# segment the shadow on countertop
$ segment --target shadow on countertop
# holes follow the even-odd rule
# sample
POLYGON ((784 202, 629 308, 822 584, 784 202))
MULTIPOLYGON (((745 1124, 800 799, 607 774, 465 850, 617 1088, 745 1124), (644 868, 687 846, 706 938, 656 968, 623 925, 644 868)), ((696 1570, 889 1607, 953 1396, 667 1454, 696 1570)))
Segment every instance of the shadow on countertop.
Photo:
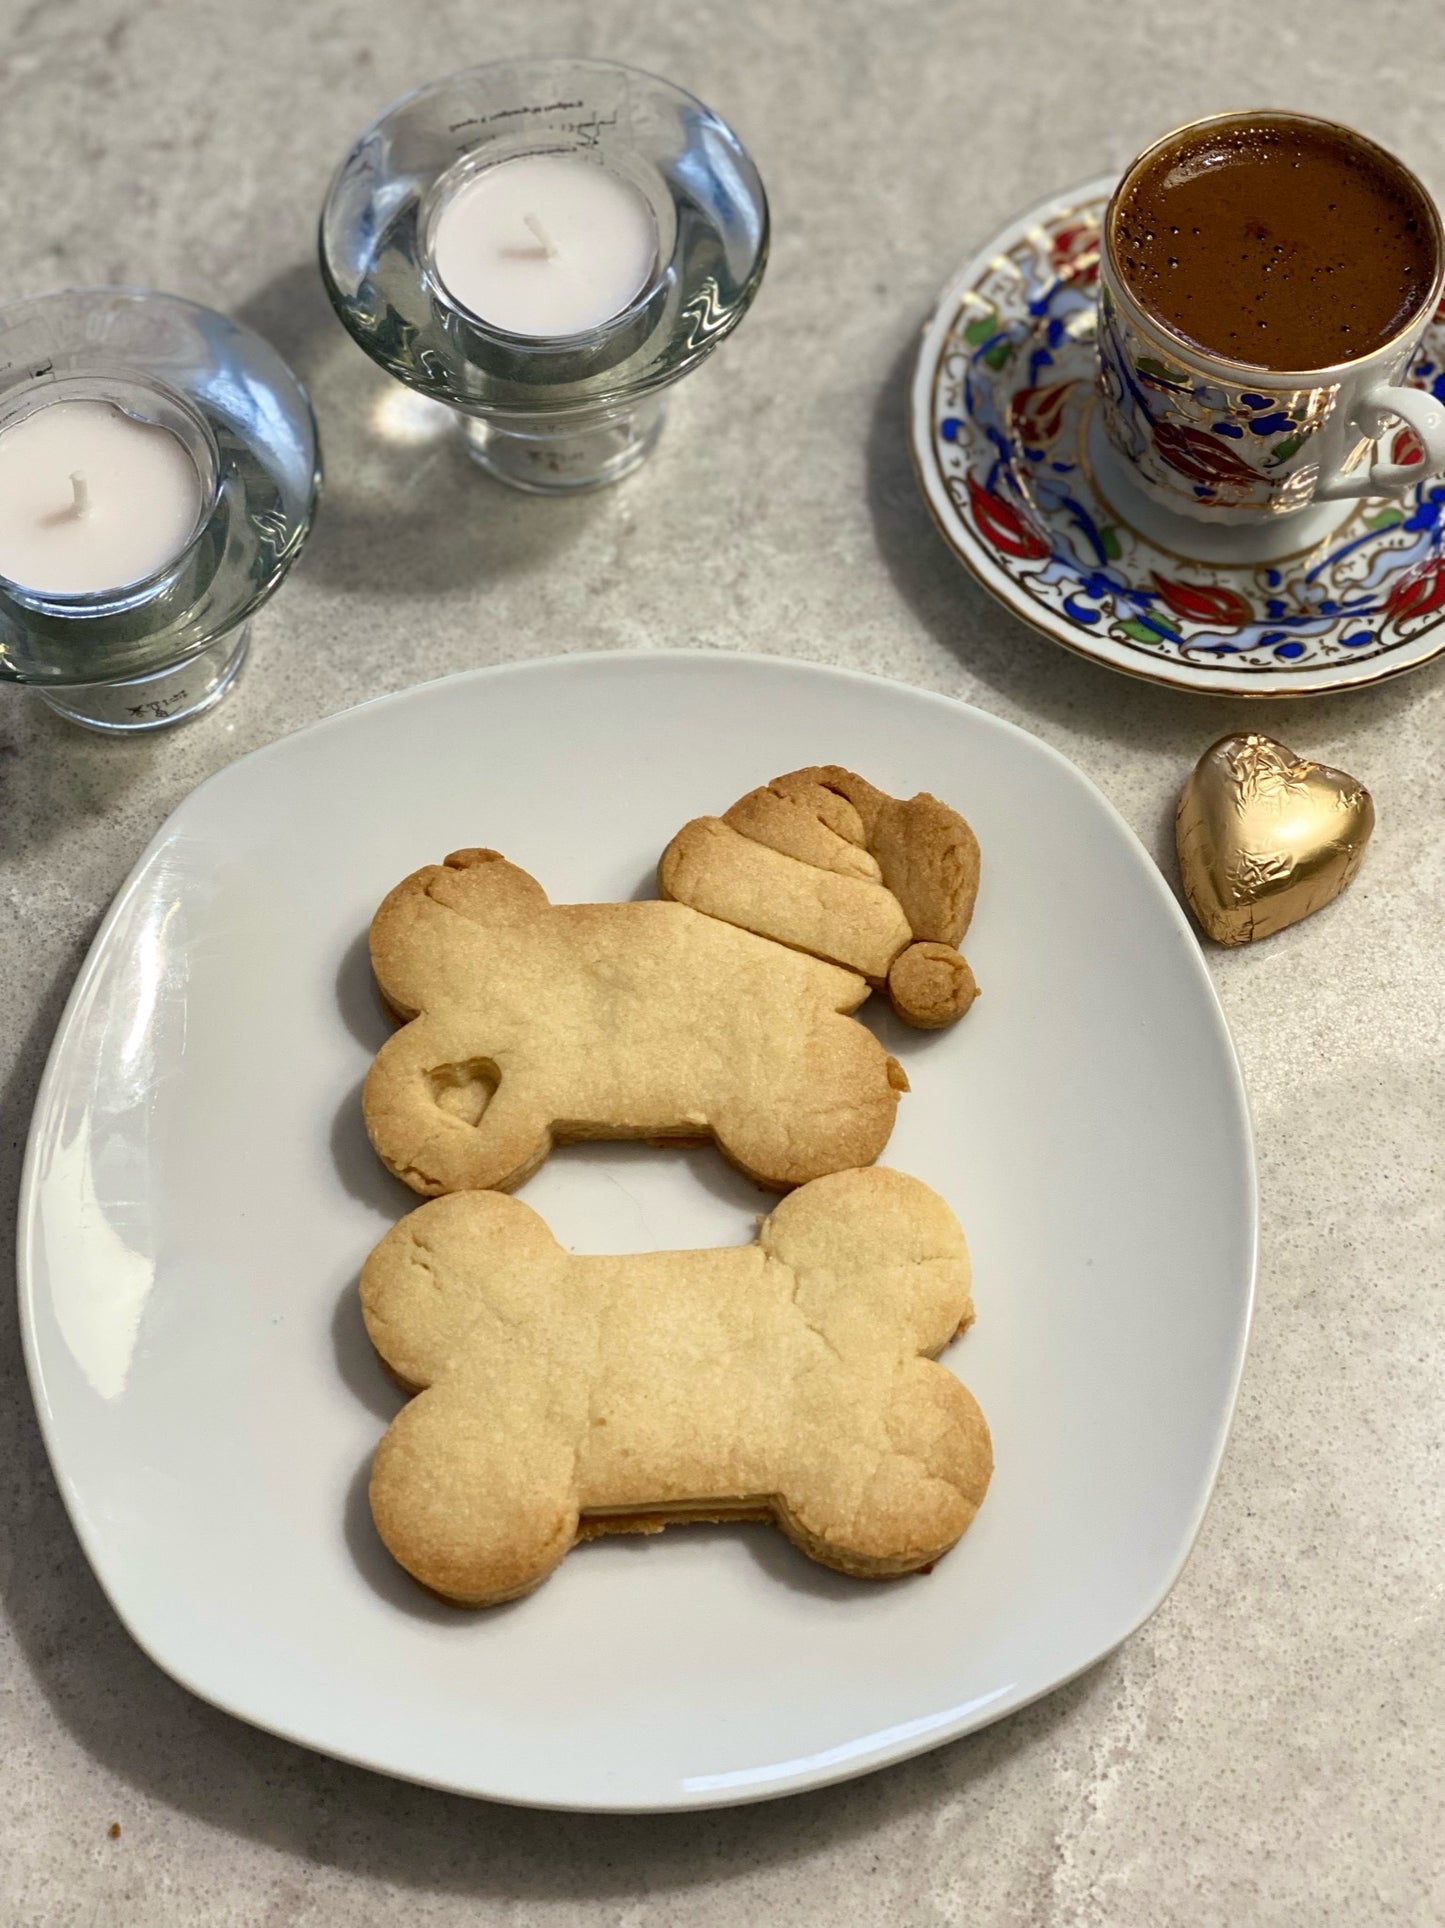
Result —
POLYGON ((107 737, 76 725, 49 709, 33 691, 16 684, 0 684, 0 859, 30 854, 64 838, 77 825, 122 817, 134 792, 143 794, 157 763, 157 735, 144 733, 131 737, 107 737))
POLYGON ((467 456, 452 413, 381 372, 347 334, 332 310, 314 259, 287 269, 236 309, 236 318, 265 337, 285 358, 310 394, 320 431, 324 484, 316 528, 298 565, 341 589, 379 594, 395 605, 412 596, 475 589, 500 576, 531 573, 568 548, 600 512, 605 493, 550 499, 522 494, 485 476, 467 456))

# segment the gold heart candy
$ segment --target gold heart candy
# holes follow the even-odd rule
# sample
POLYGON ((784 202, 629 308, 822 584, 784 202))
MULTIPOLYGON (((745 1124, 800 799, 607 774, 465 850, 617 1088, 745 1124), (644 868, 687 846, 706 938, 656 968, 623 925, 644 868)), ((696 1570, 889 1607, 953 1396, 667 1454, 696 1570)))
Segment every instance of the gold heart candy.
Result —
POLYGON ((1346 773, 1304 759, 1274 740, 1254 733, 1224 736, 1203 755, 1183 787, 1176 815, 1176 840, 1185 896, 1206 933, 1222 945, 1239 945, 1276 932, 1330 903, 1353 880, 1375 823, 1370 793, 1346 773))

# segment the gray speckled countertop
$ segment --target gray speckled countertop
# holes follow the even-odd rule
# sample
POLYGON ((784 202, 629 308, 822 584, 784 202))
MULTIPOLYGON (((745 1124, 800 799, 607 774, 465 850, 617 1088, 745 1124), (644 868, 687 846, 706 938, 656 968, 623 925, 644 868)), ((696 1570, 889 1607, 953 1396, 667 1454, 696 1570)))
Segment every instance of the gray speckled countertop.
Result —
POLYGON ((131 1645, 92 1580, 58 1502, 29 1406, 11 1311, 0 1344, 0 1920, 9 1925, 382 1924, 889 1924, 1016 1928, 1354 1928, 1445 1919, 1442 1810, 1442 1208, 1445 666, 1355 695, 1270 710, 1170 694, 1075 660, 995 609, 946 555, 917 499, 900 425, 908 351, 938 286, 994 226, 1038 195, 1120 164, 1150 135, 1187 116, 1264 97, 1353 120, 1445 187, 1445 14, 1404 0, 1262 8, 1250 0, 1017 0, 1000 8, 925 0, 530 0, 225 4, 220 0, 49 0, 0 14, 0 291, 7 298, 72 282, 144 282, 233 310, 275 339, 313 389, 325 441, 329 490, 319 531, 289 584, 257 620, 250 668, 213 716, 147 743, 110 744, 72 730, 20 692, 0 692, 5 1241, 29 1110, 52 1027, 100 913, 155 826, 196 781, 258 743, 364 698, 466 666, 566 649, 693 644, 841 661, 967 698, 1040 734, 1088 771, 1168 868, 1172 801, 1190 762, 1224 729, 1263 725, 1371 785, 1381 824, 1360 881, 1335 908, 1258 948, 1211 959, 1253 1094, 1265 1227, 1257 1321, 1232 1443, 1196 1553, 1168 1603, 1122 1650, 1069 1688, 979 1736, 857 1783, 767 1806, 663 1819, 594 1819, 503 1810, 384 1781, 250 1730, 190 1698, 131 1645), (330 319, 313 262, 315 219, 330 172, 357 130, 391 97, 449 68, 527 48, 596 52, 668 73, 730 117, 757 156, 773 201, 776 246, 762 297, 737 339, 681 392, 655 462, 621 490, 564 504, 514 498, 468 472, 459 452, 386 447, 368 426, 386 385, 330 319))

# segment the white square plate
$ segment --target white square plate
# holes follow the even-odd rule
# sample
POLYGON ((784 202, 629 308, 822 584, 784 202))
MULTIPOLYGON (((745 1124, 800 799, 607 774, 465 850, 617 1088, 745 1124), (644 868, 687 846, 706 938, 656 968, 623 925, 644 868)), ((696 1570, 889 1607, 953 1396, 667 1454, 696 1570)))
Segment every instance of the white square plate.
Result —
MULTIPOLYGON (((1233 1051, 1196 943, 1157 870, 1106 801, 1061 757, 1009 725, 947 699, 844 672, 741 656, 683 653, 566 658, 459 676, 345 713, 235 763, 189 796, 152 843, 106 919, 61 1023, 36 1109, 22 1194, 20 1280, 29 1370, 49 1452, 85 1552, 131 1634, 177 1680, 240 1717, 346 1759, 455 1790, 547 1806, 656 1809, 755 1799, 857 1774, 988 1723, 1068 1679, 1116 1645, 1158 1606, 1188 1554, 1215 1478, 1242 1362, 1252 1292, 1255 1190, 1246 1109, 1233 1051), (652 895, 652 865, 674 830, 784 770, 838 761, 899 795, 928 788, 968 815, 983 846, 983 888, 966 948, 983 996, 952 1032, 908 1033, 874 1000, 864 1009, 913 1080, 885 1158, 943 1193, 964 1223, 974 1259, 977 1324, 947 1355, 991 1421, 998 1470, 974 1527, 929 1577, 857 1583, 815 1568, 767 1526, 702 1528, 582 1546, 531 1599, 480 1614, 434 1603, 376 1542, 365 1503, 366 1462, 399 1400, 367 1346, 354 1289, 360 1262, 388 1224, 416 1202, 374 1159, 362 1129, 357 1086, 386 1029, 369 980, 363 932, 382 894, 411 869, 470 843, 498 847, 562 901, 652 895)), ((574 1249, 618 1251, 743 1241, 769 1201, 707 1150, 560 1149, 521 1194, 574 1249)))

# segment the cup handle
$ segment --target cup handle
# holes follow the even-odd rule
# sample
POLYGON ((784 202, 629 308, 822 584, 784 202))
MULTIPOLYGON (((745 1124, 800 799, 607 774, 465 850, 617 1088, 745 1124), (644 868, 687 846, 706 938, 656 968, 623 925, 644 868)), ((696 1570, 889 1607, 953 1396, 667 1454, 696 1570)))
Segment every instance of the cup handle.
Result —
POLYGON ((1445 404, 1419 388, 1397 386, 1382 382, 1369 389, 1356 407, 1355 418, 1367 434, 1382 435, 1387 418, 1396 417, 1413 429, 1424 447, 1424 460, 1411 463, 1377 461, 1319 483, 1314 497, 1325 500, 1402 492, 1430 475, 1445 471, 1445 404))

